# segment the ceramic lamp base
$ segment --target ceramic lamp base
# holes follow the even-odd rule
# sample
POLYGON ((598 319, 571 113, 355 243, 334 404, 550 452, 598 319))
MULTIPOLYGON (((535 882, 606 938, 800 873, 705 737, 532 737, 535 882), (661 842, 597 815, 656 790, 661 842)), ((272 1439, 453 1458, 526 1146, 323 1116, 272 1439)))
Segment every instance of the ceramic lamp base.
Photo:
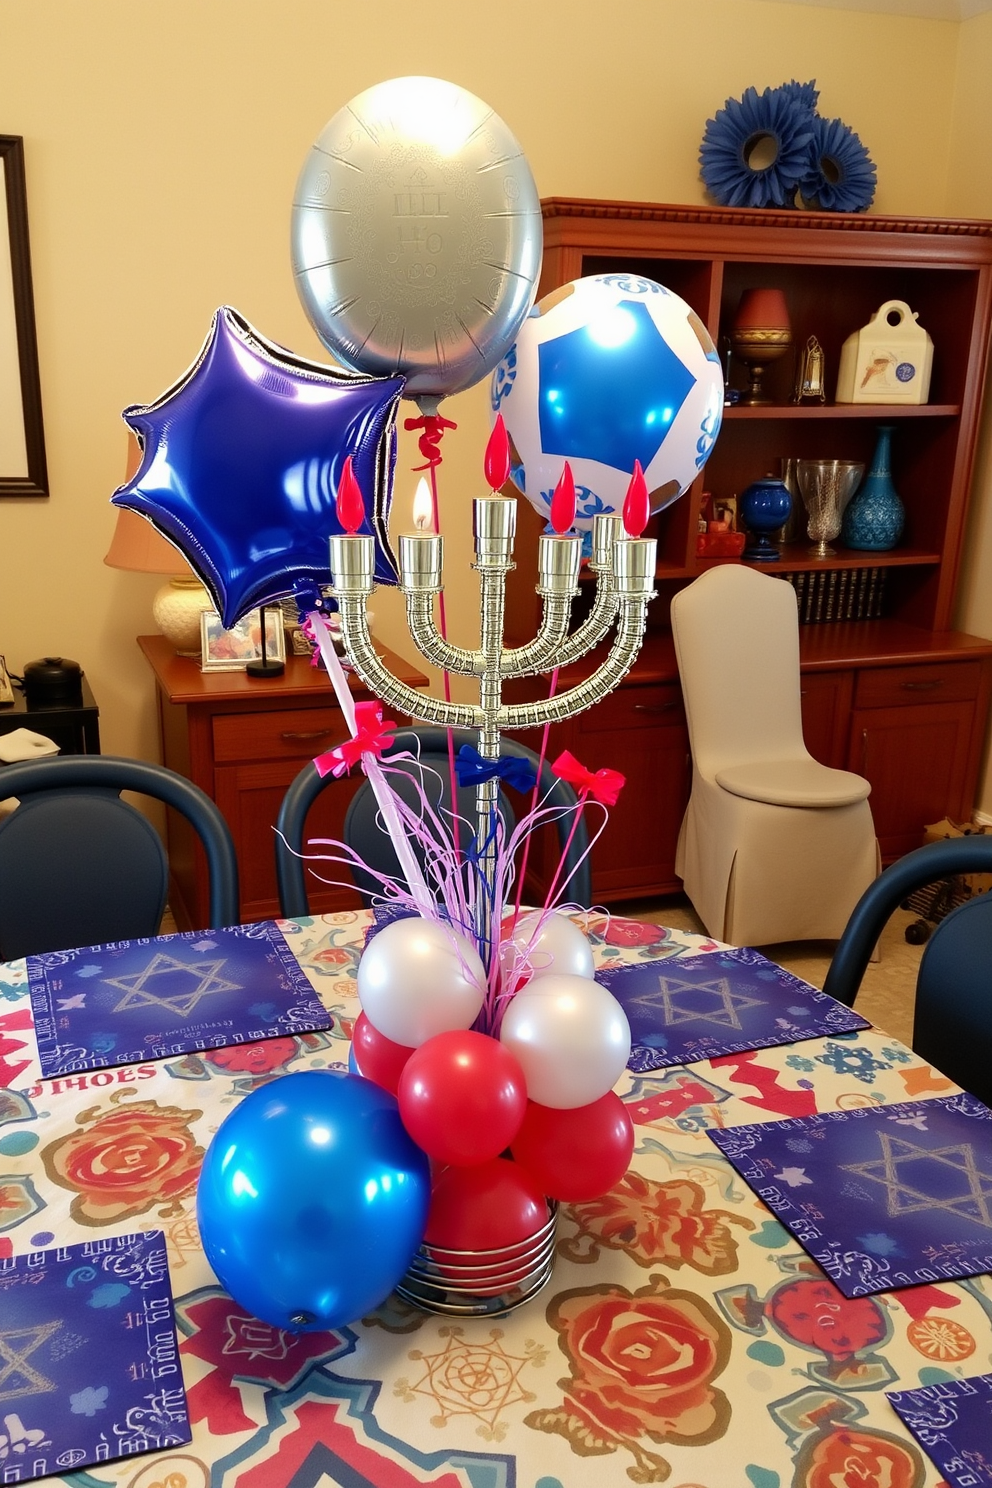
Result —
POLYGON ((201 581, 193 576, 174 576, 158 590, 153 600, 152 613, 159 630, 173 645, 180 655, 199 658, 201 652, 200 637, 200 618, 202 611, 213 609, 212 601, 201 581))

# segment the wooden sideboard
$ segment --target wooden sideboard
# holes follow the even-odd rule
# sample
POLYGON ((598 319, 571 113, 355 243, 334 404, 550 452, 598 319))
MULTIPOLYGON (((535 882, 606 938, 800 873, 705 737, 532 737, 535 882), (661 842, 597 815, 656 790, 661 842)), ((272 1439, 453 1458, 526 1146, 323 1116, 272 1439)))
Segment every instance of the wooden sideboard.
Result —
MULTIPOLYGON (((220 807, 233 834, 239 862, 242 921, 273 918, 279 911, 276 888, 273 831, 283 794, 307 761, 345 739, 348 733, 326 674, 301 657, 288 656, 284 675, 274 679, 252 679, 242 671, 202 673, 197 661, 179 656, 163 636, 139 637, 140 646, 155 675, 163 763, 200 786, 220 807)), ((170 903, 180 929, 203 927, 207 922, 206 864, 194 832, 182 818, 169 812, 168 841, 171 872, 170 903)), ((307 837, 342 837, 345 810, 363 778, 358 774, 330 783, 309 815, 307 837)), ((319 913, 359 906, 354 889, 309 885, 312 911, 319 913)), ((412 686, 424 685, 427 677, 383 647, 381 655, 395 675, 412 686)), ((355 697, 369 697, 368 692, 353 680, 355 697)), ((347 877, 341 869, 329 868, 329 876, 347 877)))

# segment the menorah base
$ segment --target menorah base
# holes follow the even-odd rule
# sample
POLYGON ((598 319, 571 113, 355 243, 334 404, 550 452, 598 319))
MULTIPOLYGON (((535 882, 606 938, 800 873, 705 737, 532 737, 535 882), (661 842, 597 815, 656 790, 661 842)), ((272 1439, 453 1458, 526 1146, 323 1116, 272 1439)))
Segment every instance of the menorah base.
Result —
POLYGON ((543 1227, 523 1242, 494 1250, 456 1251, 423 1243, 396 1290, 399 1295, 423 1311, 447 1316, 480 1317, 501 1314, 514 1310, 531 1300, 549 1281, 554 1267, 557 1232, 558 1202, 549 1199, 549 1218, 543 1227))

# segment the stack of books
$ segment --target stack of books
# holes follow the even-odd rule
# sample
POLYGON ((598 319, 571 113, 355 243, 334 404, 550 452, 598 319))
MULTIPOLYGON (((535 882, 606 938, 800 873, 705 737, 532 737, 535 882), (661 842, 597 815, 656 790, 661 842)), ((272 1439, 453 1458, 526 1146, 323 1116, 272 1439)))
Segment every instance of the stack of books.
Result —
POLYGON ((800 571, 783 574, 796 590, 800 624, 809 624, 878 618, 882 613, 887 570, 879 567, 862 567, 811 571, 800 571))

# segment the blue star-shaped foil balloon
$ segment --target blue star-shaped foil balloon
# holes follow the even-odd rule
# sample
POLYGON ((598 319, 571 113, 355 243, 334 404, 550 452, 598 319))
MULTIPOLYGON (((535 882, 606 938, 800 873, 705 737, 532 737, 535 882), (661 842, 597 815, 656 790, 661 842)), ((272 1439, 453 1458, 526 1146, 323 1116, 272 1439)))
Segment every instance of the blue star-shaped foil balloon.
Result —
POLYGON ((123 416, 142 444, 142 462, 135 476, 112 496, 113 503, 143 515, 182 552, 208 588, 224 625, 229 627, 251 609, 293 593, 303 608, 314 608, 321 585, 330 584, 328 537, 341 532, 334 505, 341 468, 349 453, 367 504, 362 531, 376 536, 376 578, 383 583, 397 582, 386 534, 394 450, 394 421, 405 379, 340 372, 299 358, 262 338, 234 309, 218 309, 208 337, 193 367, 152 405, 128 407, 123 416))

